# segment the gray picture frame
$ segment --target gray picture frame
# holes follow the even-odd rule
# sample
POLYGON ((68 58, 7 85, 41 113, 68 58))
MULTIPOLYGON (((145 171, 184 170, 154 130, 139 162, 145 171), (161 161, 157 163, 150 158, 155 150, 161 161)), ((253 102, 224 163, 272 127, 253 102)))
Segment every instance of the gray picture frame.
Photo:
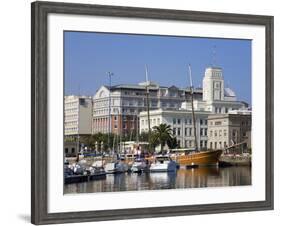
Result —
POLYGON ((31 77, 31 85, 32 89, 31 94, 32 129, 31 170, 31 222, 34 224, 42 224, 63 223, 127 219, 176 216, 186 215, 222 213, 246 211, 268 210, 272 210, 274 201, 273 190, 273 168, 273 146, 274 142, 273 129, 274 122, 273 109, 274 105, 273 96, 273 24, 274 18, 270 16, 252 15, 205 12, 159 9, 126 7, 82 4, 47 2, 33 2, 31 5, 31 34, 32 52, 31 65, 32 70, 31 77), (265 133, 266 147, 266 156, 265 160, 266 170, 265 201, 254 201, 235 203, 193 205, 143 208, 92 211, 53 213, 48 213, 47 165, 48 147, 47 130, 48 132, 48 105, 53 104, 48 102, 47 49, 47 36, 48 32, 47 27, 48 23, 47 18, 49 13, 63 14, 104 16, 133 18, 160 19, 179 21, 188 21, 222 23, 237 24, 260 25, 265 27, 266 39, 266 78, 265 82, 266 94, 266 120, 266 129, 265 133))

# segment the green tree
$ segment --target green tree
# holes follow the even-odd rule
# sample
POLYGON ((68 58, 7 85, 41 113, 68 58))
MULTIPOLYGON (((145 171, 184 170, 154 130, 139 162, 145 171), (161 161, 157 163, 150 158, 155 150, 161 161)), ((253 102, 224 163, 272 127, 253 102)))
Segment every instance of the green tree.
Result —
POLYGON ((158 126, 153 127, 153 135, 151 137, 151 141, 152 139, 155 144, 160 144, 160 149, 163 154, 163 148, 168 141, 169 140, 172 138, 172 130, 170 125, 165 124, 161 124, 158 126))
POLYGON ((171 139, 167 140, 167 144, 170 149, 173 149, 178 148, 178 142, 176 138, 177 137, 171 137, 171 139))

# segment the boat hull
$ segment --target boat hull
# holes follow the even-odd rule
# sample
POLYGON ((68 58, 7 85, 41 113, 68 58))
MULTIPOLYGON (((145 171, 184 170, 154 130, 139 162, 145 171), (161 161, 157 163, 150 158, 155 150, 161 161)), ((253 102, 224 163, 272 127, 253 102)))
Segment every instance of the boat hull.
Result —
POLYGON ((177 168, 177 166, 176 162, 172 161, 168 162, 170 163, 155 163, 151 164, 150 168, 150 172, 176 172, 177 168))
POLYGON ((219 160, 219 165, 223 167, 228 166, 251 166, 251 158, 250 154, 249 156, 231 155, 222 155, 219 160))
POLYGON ((204 151, 196 153, 192 153, 190 154, 177 156, 175 160, 181 165, 190 166, 191 166, 198 165, 196 166, 205 165, 211 165, 218 164, 220 156, 221 156, 222 152, 222 150, 215 150, 213 151, 204 151))

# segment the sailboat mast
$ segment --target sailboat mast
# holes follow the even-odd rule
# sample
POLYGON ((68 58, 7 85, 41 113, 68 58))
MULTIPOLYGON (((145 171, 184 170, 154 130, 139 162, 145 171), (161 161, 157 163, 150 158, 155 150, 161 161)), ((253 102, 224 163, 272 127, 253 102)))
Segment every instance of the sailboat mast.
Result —
POLYGON ((139 143, 139 126, 138 123, 139 125, 139 120, 137 114, 136 116, 136 142, 139 143))
POLYGON ((148 143, 149 141, 148 149, 149 153, 151 150, 150 139, 151 135, 150 120, 150 108, 149 104, 150 106, 149 101, 149 88, 148 73, 147 66, 145 65, 146 81, 146 96, 147 110, 148 126, 148 143))
POLYGON ((188 65, 189 71, 190 86, 191 94, 191 105, 192 111, 193 127, 194 131, 195 145, 195 151, 198 151, 197 135, 196 126, 196 120, 194 110, 194 95, 193 88, 192 79, 191 68, 190 64, 188 65))

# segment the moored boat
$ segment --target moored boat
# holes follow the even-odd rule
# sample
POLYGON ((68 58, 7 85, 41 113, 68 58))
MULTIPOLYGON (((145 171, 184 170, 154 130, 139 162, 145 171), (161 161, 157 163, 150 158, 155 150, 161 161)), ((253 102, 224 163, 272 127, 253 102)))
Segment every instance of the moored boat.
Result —
POLYGON ((110 174, 111 173, 123 173, 127 172, 129 168, 128 166, 129 165, 122 161, 118 161, 114 162, 110 162, 106 164, 105 165, 104 169, 106 173, 110 174))
POLYGON ((105 179, 106 177, 106 173, 103 167, 90 167, 88 171, 89 180, 94 180, 105 179))
POLYGON ((145 160, 146 159, 136 158, 133 164, 132 163, 131 172, 141 172, 147 170, 148 167, 145 160))
POLYGON ((220 156, 221 156, 222 152, 222 150, 208 150, 206 151, 198 151, 182 153, 174 156, 175 157, 172 157, 175 161, 181 165, 188 166, 196 166, 209 165, 213 165, 218 164, 220 156))
POLYGON ((225 167, 228 166, 251 166, 251 155, 247 153, 243 153, 245 154, 224 154, 220 156, 219 162, 219 166, 225 167))
POLYGON ((154 162, 150 164, 150 172, 176 172, 177 168, 177 163, 173 160, 167 155, 158 155, 160 156, 155 156, 154 162))
POLYGON ((191 71, 191 65, 188 65, 189 72, 190 86, 190 91, 191 97, 190 102, 191 100, 192 120, 194 135, 194 142, 195 146, 194 147, 194 151, 186 151, 182 154, 176 155, 176 160, 180 165, 184 165, 187 167, 192 166, 209 165, 218 164, 219 160, 219 158, 222 154, 222 150, 209 150, 203 151, 198 149, 198 142, 197 135, 196 120, 195 116, 193 96, 194 94, 191 71))

